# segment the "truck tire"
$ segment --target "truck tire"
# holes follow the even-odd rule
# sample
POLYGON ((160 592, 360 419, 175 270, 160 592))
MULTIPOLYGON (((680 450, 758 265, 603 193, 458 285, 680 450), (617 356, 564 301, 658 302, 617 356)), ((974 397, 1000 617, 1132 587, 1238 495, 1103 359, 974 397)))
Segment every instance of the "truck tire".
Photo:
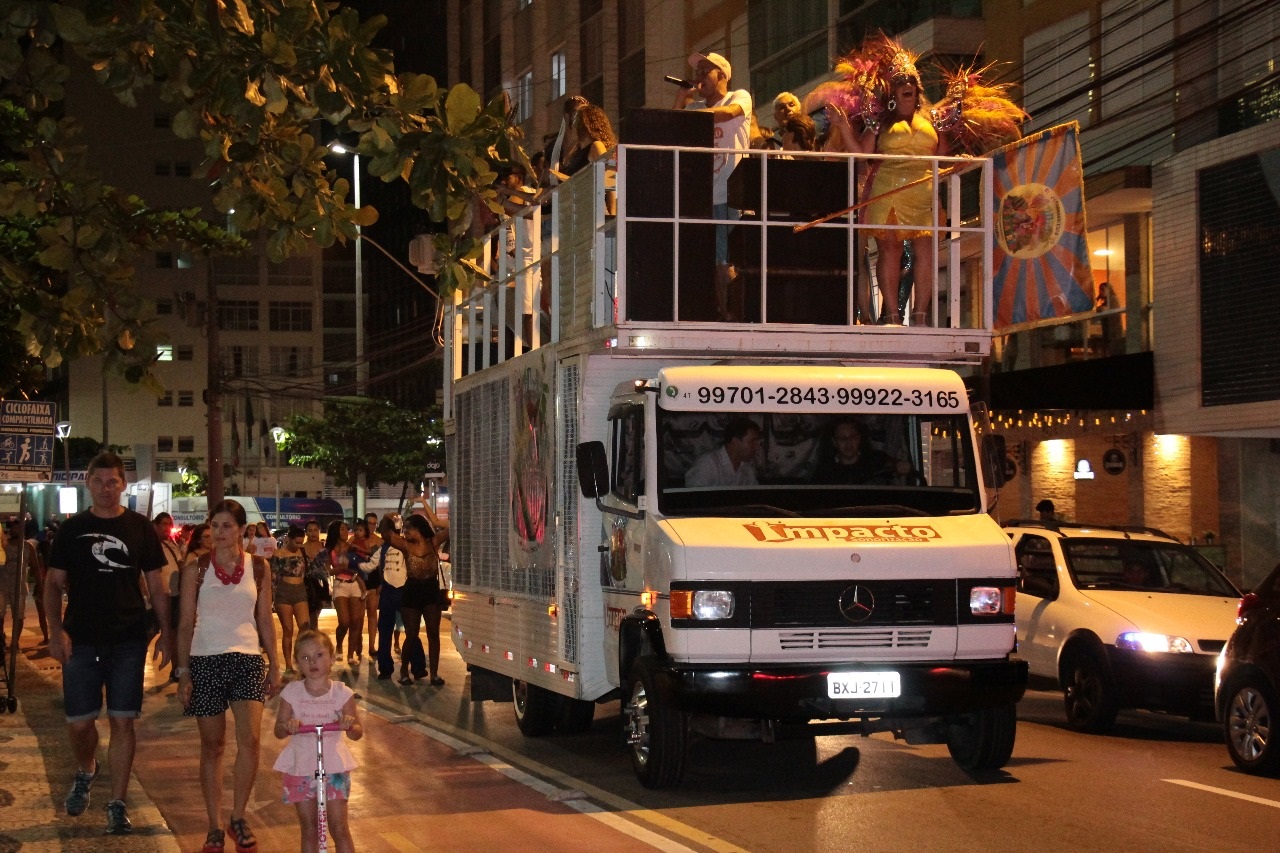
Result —
POLYGON ((512 679, 512 698, 516 722, 523 735, 530 737, 538 737, 551 734, 556 724, 560 697, 544 688, 516 679, 512 679))
POLYGON ((639 659, 633 664, 628 681, 628 687, 622 710, 625 731, 631 750, 631 764, 638 779, 646 788, 657 789, 673 787, 681 781, 686 764, 688 727, 685 714, 661 700, 656 691, 656 684, 651 663, 639 659))
POLYGON ((559 696, 559 706, 556 727, 560 733, 571 735, 584 733, 590 730, 594 718, 595 702, 575 699, 565 696, 559 696))
POLYGON ((948 730, 947 743, 949 752, 956 764, 966 771, 982 771, 995 770, 1004 766, 1011 757, 1016 737, 1016 704, 1011 703, 1004 706, 989 708, 961 715, 954 720, 948 730))
POLYGON ((1068 726, 1077 731, 1089 733, 1102 733, 1113 725, 1119 709, 1116 691, 1109 674, 1094 654, 1086 652, 1076 652, 1064 662, 1062 680, 1066 715, 1068 726))

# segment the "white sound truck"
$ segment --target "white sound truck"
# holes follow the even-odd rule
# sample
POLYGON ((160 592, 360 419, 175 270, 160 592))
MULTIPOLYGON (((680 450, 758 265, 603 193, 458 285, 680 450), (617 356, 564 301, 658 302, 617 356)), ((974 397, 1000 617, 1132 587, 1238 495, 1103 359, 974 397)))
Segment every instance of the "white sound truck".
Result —
POLYGON ((622 145, 615 158, 563 184, 549 202, 504 225, 483 257, 492 280, 457 298, 446 316, 446 450, 452 505, 452 639, 468 666, 472 700, 513 701, 519 728, 531 736, 589 728, 596 704, 618 700, 634 771, 649 788, 680 782, 691 735, 771 740, 779 736, 890 732, 910 743, 946 743, 954 760, 969 771, 1002 767, 1011 756, 1027 666, 1013 655, 1016 570, 1009 540, 989 514, 983 459, 964 382, 951 365, 974 365, 990 348, 990 215, 976 199, 990 197, 990 167, 979 159, 937 179, 936 202, 957 225, 937 229, 937 294, 928 326, 860 324, 860 227, 847 216, 797 235, 793 227, 823 210, 775 210, 760 200, 792 164, 820 167, 852 204, 854 162, 780 161, 761 151, 729 245, 736 280, 725 293, 740 316, 721 321, 715 301, 715 221, 707 210, 676 203, 687 188, 666 186, 666 200, 648 197, 663 178, 662 160, 700 152, 622 145), (628 181, 628 160, 645 178, 628 181), (605 198, 616 176, 616 208, 605 198))

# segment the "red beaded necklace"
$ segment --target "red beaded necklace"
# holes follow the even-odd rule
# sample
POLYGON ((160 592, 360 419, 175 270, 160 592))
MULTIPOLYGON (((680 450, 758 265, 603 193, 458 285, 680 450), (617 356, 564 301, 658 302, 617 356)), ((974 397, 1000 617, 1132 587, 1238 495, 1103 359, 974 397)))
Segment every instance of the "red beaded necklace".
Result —
POLYGON ((211 553, 211 562, 213 566, 216 577, 225 585, 231 585, 238 584, 244 576, 244 567, 243 554, 238 551, 236 567, 233 573, 228 573, 218 565, 216 552, 211 553))

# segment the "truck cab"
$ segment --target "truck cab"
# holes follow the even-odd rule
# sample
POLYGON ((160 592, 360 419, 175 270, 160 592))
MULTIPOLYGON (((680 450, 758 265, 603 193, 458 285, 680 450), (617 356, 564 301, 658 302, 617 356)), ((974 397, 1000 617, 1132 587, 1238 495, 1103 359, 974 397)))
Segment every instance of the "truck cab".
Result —
POLYGON ((1013 747, 1014 707, 1025 686, 1025 666, 1009 657, 1015 642, 1010 546, 986 510, 964 386, 953 371, 918 368, 873 369, 819 365, 706 365, 662 369, 654 379, 620 385, 611 398, 607 472, 603 445, 584 449, 586 495, 599 498, 603 514, 599 569, 609 626, 605 658, 623 692, 625 723, 641 779, 660 786, 679 777, 687 732, 771 739, 781 726, 827 722, 804 731, 891 731, 916 742, 946 742, 960 762, 973 768, 1003 765, 1013 747))

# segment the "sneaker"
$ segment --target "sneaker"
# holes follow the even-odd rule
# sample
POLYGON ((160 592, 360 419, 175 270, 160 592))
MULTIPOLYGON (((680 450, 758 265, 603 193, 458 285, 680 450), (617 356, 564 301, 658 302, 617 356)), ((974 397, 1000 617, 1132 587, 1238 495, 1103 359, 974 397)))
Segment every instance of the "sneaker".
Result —
POLYGON ((71 816, 77 816, 83 813, 89 805, 90 799, 90 788, 100 770, 100 763, 95 761, 95 768, 92 774, 79 771, 75 774, 73 786, 66 798, 64 803, 66 813, 71 816))
POLYGON ((125 835, 132 833, 132 826, 127 814, 126 804, 121 800, 113 800, 106 805, 107 823, 106 833, 114 835, 125 835))

